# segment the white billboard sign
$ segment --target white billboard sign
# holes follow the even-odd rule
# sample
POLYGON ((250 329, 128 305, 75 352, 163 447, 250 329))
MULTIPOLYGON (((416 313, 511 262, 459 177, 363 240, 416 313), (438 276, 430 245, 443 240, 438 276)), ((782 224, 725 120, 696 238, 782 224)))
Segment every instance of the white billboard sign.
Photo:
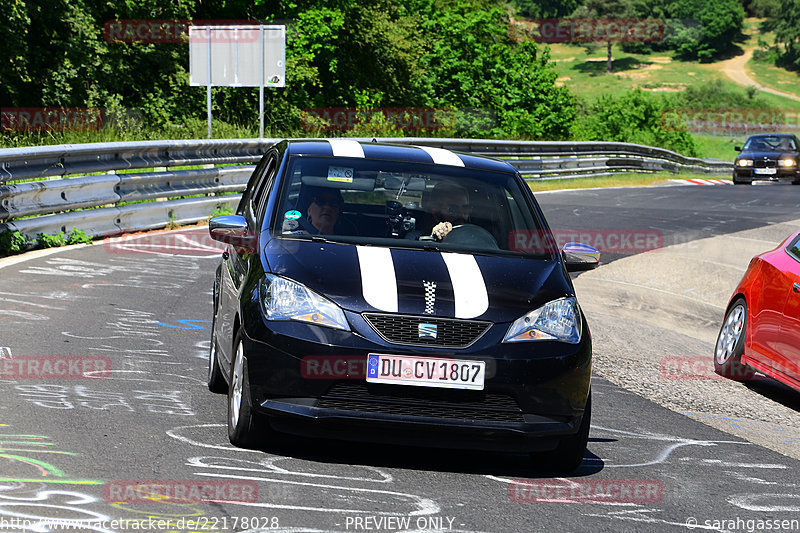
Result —
POLYGON ((189 26, 190 66, 190 86, 207 86, 208 136, 211 137, 211 87, 216 86, 243 87, 260 87, 259 102, 260 134, 263 138, 263 91, 264 87, 279 88, 285 87, 285 26, 250 25, 230 26, 189 26))

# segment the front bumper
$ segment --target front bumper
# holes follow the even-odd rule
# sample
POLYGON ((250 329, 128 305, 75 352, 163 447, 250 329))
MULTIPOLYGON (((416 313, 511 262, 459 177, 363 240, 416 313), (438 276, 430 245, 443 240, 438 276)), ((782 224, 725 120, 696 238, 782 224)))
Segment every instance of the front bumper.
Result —
POLYGON ((734 178, 741 180, 763 180, 767 181, 782 180, 796 180, 800 179, 800 171, 796 168, 785 168, 775 167, 776 174, 760 174, 755 172, 755 170, 766 170, 764 169, 755 169, 751 167, 740 167, 736 166, 734 170, 734 178))
POLYGON ((542 451, 554 448, 560 438, 577 433, 588 396, 591 370, 591 341, 587 326, 579 344, 573 345, 551 341, 500 344, 508 325, 495 325, 474 345, 462 350, 401 346, 387 343, 364 324, 360 315, 347 313, 358 334, 298 323, 253 321, 245 325, 243 338, 252 404, 257 411, 267 416, 275 430, 294 434, 381 443, 399 443, 460 448, 512 451, 542 451), (486 362, 485 390, 473 391, 367 383, 364 378, 368 353, 383 353, 482 360, 486 362))

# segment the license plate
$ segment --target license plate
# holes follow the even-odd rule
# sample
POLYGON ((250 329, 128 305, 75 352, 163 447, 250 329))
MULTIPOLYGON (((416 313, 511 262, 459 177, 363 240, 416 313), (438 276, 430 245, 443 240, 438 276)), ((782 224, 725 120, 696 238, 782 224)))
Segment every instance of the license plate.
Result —
POLYGON ((754 170, 755 174, 764 175, 773 175, 777 173, 777 169, 775 168, 757 168, 754 170))
POLYGON ((485 361, 391 355, 383 354, 368 354, 366 382, 377 383, 431 387, 480 390, 484 390, 485 370, 485 361))

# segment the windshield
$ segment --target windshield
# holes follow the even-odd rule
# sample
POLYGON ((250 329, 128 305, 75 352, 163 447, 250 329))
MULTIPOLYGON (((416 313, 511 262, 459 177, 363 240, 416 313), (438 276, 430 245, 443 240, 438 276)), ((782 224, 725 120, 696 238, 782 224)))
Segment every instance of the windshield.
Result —
POLYGON ((315 238, 360 244, 427 248, 474 253, 551 257, 555 249, 552 239, 530 207, 514 174, 436 165, 356 158, 293 156, 290 160, 278 203, 280 208, 273 222, 272 233, 285 238, 311 239, 315 238))
POLYGON ((744 151, 796 151, 797 149, 795 141, 792 137, 786 136, 761 136, 757 137, 752 137, 748 139, 744 147, 744 151))

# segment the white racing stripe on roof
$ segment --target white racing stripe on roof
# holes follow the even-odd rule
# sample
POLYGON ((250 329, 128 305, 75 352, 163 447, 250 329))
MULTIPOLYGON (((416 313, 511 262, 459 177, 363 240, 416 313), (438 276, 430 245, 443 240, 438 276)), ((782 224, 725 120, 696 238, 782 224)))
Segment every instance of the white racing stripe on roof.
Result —
POLYGON ((486 285, 479 267, 474 256, 466 254, 449 253, 443 252, 441 255, 447 267, 451 279, 454 296, 456 317, 466 319, 478 317, 488 310, 488 298, 486 285))
POLYGON ((465 166, 463 160, 456 154, 446 149, 422 146, 417 147, 428 153, 436 164, 441 164, 464 167, 465 166))
POLYGON ((357 250, 362 282, 362 290, 365 301, 375 308, 383 311, 396 313, 398 309, 398 296, 396 275, 390 249, 367 246, 356 246, 357 250))
POLYGON ((362 146, 358 141, 347 139, 328 139, 329 144, 331 145, 334 156, 341 157, 355 157, 364 158, 365 156, 362 146))

